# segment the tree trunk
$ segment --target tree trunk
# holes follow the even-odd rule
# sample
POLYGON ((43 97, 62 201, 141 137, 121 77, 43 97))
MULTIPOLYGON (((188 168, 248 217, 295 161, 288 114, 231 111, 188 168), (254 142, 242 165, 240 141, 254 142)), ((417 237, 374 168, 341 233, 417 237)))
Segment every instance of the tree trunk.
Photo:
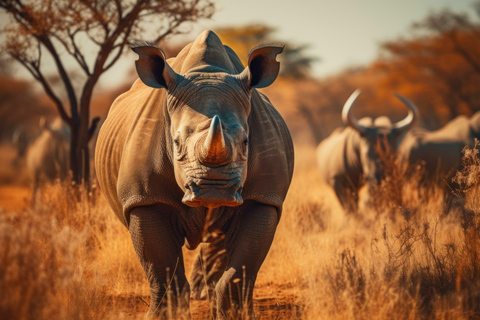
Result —
POLYGON ((74 182, 78 185, 83 184, 88 185, 90 181, 90 154, 88 144, 88 140, 85 140, 79 133, 78 129, 72 129, 71 133, 70 146, 70 169, 72 173, 72 178, 74 182))
POLYGON ((87 118, 86 120, 82 119, 76 121, 72 121, 70 143, 70 169, 72 173, 72 180, 78 185, 83 184, 88 185, 90 180, 90 161, 89 156, 90 154, 88 144, 88 129, 86 133, 81 131, 82 126, 86 126, 88 128, 89 119, 87 118))
POLYGON ((86 143, 86 145, 82 140, 81 149, 82 159, 82 178, 84 183, 88 188, 90 181, 90 154, 88 144, 88 139, 86 143))
POLYGON ((78 122, 76 121, 72 121, 71 129, 70 144, 70 169, 72 173, 72 180, 78 184, 81 183, 79 166, 77 154, 78 150, 78 122))
POLYGON ((90 79, 88 79, 84 87, 80 101, 80 123, 79 128, 78 143, 77 147, 78 149, 77 153, 80 160, 80 178, 87 187, 90 182, 90 154, 88 145, 90 138, 90 132, 96 124, 95 120, 90 127, 90 107, 91 99, 94 87, 101 73, 99 72, 93 75, 90 79))

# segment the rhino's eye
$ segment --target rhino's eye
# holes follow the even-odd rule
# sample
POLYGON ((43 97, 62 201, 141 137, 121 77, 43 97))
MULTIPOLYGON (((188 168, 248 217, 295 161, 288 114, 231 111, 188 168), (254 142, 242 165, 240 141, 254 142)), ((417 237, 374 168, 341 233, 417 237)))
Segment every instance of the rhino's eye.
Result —
POLYGON ((248 137, 244 131, 243 136, 243 146, 242 150, 241 157, 242 160, 246 160, 247 158, 248 151, 249 147, 248 148, 249 142, 249 141, 248 137))
POLYGON ((185 149, 185 144, 180 142, 182 141, 182 140, 179 133, 177 133, 173 139, 174 144, 175 148, 175 159, 178 161, 182 161, 185 157, 186 156, 185 149))
POLYGON ((179 147, 180 143, 180 133, 178 130, 175 135, 173 137, 173 141, 175 146, 178 147, 179 147))

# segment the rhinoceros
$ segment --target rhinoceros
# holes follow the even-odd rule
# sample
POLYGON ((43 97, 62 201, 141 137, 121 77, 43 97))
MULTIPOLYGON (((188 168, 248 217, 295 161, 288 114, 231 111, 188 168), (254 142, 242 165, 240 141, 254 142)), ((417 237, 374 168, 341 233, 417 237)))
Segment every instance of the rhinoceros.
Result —
POLYGON ((471 118, 462 115, 455 118, 449 122, 443 127, 435 131, 430 131, 423 128, 416 128, 407 133, 401 143, 398 152, 400 161, 407 169, 406 174, 412 174, 421 170, 420 174, 423 181, 427 183, 439 184, 447 186, 452 183, 451 179, 456 172, 461 166, 462 151, 466 146, 473 147, 475 138, 480 139, 480 111, 474 114, 471 118))
POLYGON ((32 182, 32 203, 34 203, 36 198, 39 185, 43 181, 53 181, 56 179, 63 179, 68 175, 69 169, 69 147, 70 133, 69 129, 60 118, 56 118, 51 124, 47 124, 43 117, 40 123, 41 132, 35 141, 28 147, 26 155, 26 163, 32 182))
POLYGON ((358 190, 365 184, 374 185, 379 182, 382 177, 382 169, 379 163, 379 156, 376 150, 377 143, 386 143, 391 151, 395 150, 401 135, 412 127, 418 117, 418 110, 414 103, 400 94, 394 94, 409 108, 407 117, 393 125, 389 118, 383 116, 375 119, 366 117, 357 121, 352 114, 352 108, 355 101, 360 94, 360 90, 356 90, 346 102, 342 111, 342 120, 347 127, 337 129, 328 137, 321 142, 317 148, 317 158, 321 179, 334 189, 341 205, 348 211, 353 211, 357 208, 358 190))
POLYGON ((96 170, 99 184, 108 202, 118 218, 129 230, 134 247, 149 281, 151 298, 149 314, 164 317, 169 295, 174 307, 189 306, 189 285, 185 275, 182 246, 193 249, 201 243, 205 235, 214 231, 221 231, 225 237, 224 243, 226 266, 215 288, 217 318, 224 318, 246 306, 253 317, 252 295, 256 277, 272 242, 292 176, 294 156, 292 141, 287 126, 268 98, 254 89, 270 86, 276 78, 280 67, 275 56, 283 51, 283 46, 265 45, 252 49, 248 57, 248 66, 244 68, 236 54, 211 31, 205 31, 175 57, 167 60, 159 47, 143 43, 132 48, 139 56, 136 66, 139 77, 130 89, 115 100, 100 131, 96 149, 96 170), (246 291, 240 294, 238 290, 243 285, 246 291))

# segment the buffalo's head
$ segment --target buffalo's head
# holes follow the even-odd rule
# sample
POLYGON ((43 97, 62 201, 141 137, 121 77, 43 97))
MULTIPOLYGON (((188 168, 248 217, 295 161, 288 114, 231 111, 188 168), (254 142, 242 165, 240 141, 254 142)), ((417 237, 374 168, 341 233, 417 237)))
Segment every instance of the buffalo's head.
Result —
POLYGON ((283 46, 262 46, 252 50, 249 55, 247 68, 237 74, 232 74, 213 65, 201 65, 182 75, 174 71, 167 62, 162 51, 156 47, 149 45, 132 48, 140 56, 136 63, 138 73, 141 80, 150 87, 166 89, 169 130, 166 141, 172 145, 165 150, 171 150, 170 159, 172 159, 177 184, 184 192, 182 203, 193 207, 202 206, 212 208, 223 206, 238 206, 243 202, 242 191, 247 176, 247 160, 249 156, 249 129, 248 120, 251 109, 251 98, 252 88, 262 88, 271 85, 278 75, 279 65, 275 56, 283 51, 283 46))
POLYGON ((360 136, 360 140, 357 145, 360 160, 365 180, 370 183, 378 183, 383 174, 379 159, 378 147, 385 149, 387 148, 391 151, 395 151, 398 145, 399 139, 403 133, 410 129, 415 123, 418 118, 418 110, 414 103, 402 95, 395 93, 396 97, 400 99, 408 108, 408 115, 402 120, 396 123, 392 124, 389 118, 385 117, 380 117, 372 121, 372 118, 363 118, 358 122, 352 114, 352 107, 355 101, 360 94, 360 90, 356 90, 350 97, 345 104, 342 113, 342 119, 345 125, 350 126, 358 132, 360 136))

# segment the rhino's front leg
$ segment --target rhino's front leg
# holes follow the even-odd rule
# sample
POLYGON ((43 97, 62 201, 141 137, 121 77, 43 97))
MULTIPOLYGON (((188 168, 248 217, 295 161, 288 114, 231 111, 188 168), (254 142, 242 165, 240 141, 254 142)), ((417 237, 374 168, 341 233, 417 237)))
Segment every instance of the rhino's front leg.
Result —
POLYGON ((258 203, 253 201, 245 205, 245 208, 240 212, 239 221, 236 226, 237 230, 228 230, 235 233, 234 238, 227 243, 227 249, 228 261, 226 270, 216 286, 217 306, 217 318, 221 319, 241 317, 241 313, 248 312, 249 318, 254 318, 252 296, 257 274, 269 250, 272 243, 278 222, 278 213, 275 207, 258 203))
POLYGON ((227 256, 225 246, 224 235, 217 232, 213 232, 208 237, 207 241, 212 241, 212 242, 202 244, 198 254, 195 259, 190 276, 191 294, 191 298, 195 300, 201 300, 215 298, 213 295, 214 287, 223 274, 227 261, 227 256))
POLYGON ((149 282, 151 297, 149 315, 164 318, 176 315, 177 311, 185 312, 189 304, 189 286, 185 274, 183 256, 181 248, 183 244, 183 238, 178 230, 175 212, 169 207, 150 206, 131 209, 129 229, 135 250, 145 271, 149 282))

